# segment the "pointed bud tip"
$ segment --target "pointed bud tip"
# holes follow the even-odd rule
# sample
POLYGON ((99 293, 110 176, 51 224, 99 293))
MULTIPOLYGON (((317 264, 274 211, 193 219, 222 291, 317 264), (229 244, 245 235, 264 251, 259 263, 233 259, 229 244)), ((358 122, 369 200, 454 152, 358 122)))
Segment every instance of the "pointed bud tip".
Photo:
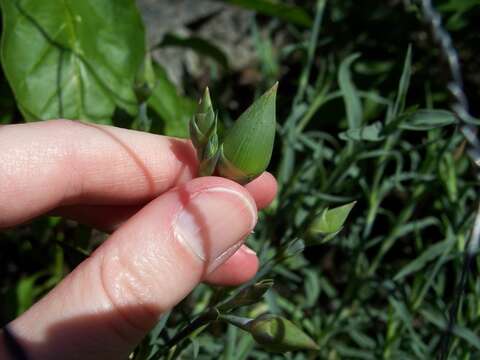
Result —
POLYGON ((277 91, 279 83, 278 80, 266 93, 266 94, 271 95, 271 94, 275 95, 277 91))
POLYGON ((199 100, 197 108, 197 114, 199 113, 203 113, 212 112, 213 114, 213 107, 208 87, 206 87, 203 93, 203 94, 199 100))
POLYGON ((210 92, 208 86, 206 86, 204 92, 204 98, 210 98, 210 92))

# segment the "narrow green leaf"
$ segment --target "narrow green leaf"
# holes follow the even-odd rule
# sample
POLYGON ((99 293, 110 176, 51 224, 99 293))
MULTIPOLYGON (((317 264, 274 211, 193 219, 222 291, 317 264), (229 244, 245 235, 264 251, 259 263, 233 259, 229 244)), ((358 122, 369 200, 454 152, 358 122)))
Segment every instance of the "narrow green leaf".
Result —
POLYGON ((294 24, 309 27, 312 25, 312 20, 309 14, 301 8, 301 7, 287 4, 283 2, 270 0, 224 0, 224 2, 234 5, 240 6, 257 12, 263 14, 275 17, 294 24))
POLYGON ((191 341, 193 349, 193 359, 197 359, 199 354, 200 346, 200 345, 197 339, 192 337, 190 337, 189 340, 191 341))
POLYGON ((345 59, 341 64, 339 69, 338 78, 339 85, 342 92, 343 97, 346 109, 348 124, 349 129, 354 129, 361 126, 363 117, 363 113, 362 104, 356 88, 352 80, 351 69, 352 64, 361 56, 358 54, 353 54, 345 59))
POLYGON ((225 53, 217 46, 213 43, 209 41, 197 36, 193 36, 185 37, 169 33, 165 35, 163 39, 157 47, 178 47, 190 49, 194 51, 198 54, 210 57, 217 62, 226 69, 229 69, 229 64, 228 59, 225 53))
POLYGON ((414 321, 411 314, 409 310, 404 302, 397 301, 394 297, 389 297, 389 301, 398 317, 402 321, 404 325, 408 330, 412 338, 423 353, 427 351, 427 346, 422 342, 420 337, 415 331, 413 325, 414 321))
POLYGON ((319 274, 315 271, 308 269, 304 270, 305 278, 305 287, 304 285, 305 292, 305 307, 312 307, 316 305, 321 290, 320 287, 319 274))
POLYGON ((363 348, 370 349, 375 349, 376 345, 375 341, 369 336, 365 334, 354 328, 352 328, 348 333, 352 339, 356 343, 363 348))
POLYGON ((374 142, 381 141, 385 139, 385 137, 382 132, 383 130, 383 125, 379 122, 374 122, 376 123, 358 128, 350 129, 346 131, 339 134, 339 138, 343 140, 366 141, 374 142))
MULTIPOLYGON (((469 345, 478 350, 480 350, 480 338, 474 332, 464 326, 458 325, 453 326, 453 334, 466 341, 469 345)), ((423 316, 427 321, 432 323, 439 329, 443 331, 447 325, 443 314, 440 314, 432 310, 423 309, 421 312, 423 316)))
POLYGON ((16 287, 16 293, 18 305, 17 306, 17 316, 21 315, 25 311, 32 306, 36 299, 35 296, 35 283, 41 275, 45 275, 42 273, 38 273, 31 276, 21 278, 18 283, 16 287))
POLYGON ((407 118, 400 123, 399 127, 405 130, 421 131, 425 131, 446 126, 451 125, 456 123, 456 119, 455 115, 451 112, 443 110, 423 110, 419 110, 407 116, 407 118))
POLYGON ((402 74, 400 81, 396 99, 393 111, 393 116, 397 116, 405 110, 405 106, 408 90, 410 85, 412 60, 412 49, 409 45, 406 56, 403 69, 402 74))
POLYGON ((425 267, 429 262, 434 260, 438 258, 445 250, 450 248, 454 244, 454 240, 450 238, 430 246, 422 253, 416 258, 405 266, 395 275, 394 280, 399 281, 405 277, 411 274, 416 273, 425 267))

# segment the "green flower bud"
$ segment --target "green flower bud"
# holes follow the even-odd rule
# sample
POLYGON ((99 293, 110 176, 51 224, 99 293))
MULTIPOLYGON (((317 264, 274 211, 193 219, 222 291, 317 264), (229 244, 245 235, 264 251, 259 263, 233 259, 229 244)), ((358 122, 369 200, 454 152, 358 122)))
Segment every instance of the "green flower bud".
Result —
POLYGON ((285 352, 299 350, 319 350, 318 346, 313 340, 290 321, 277 315, 265 314, 247 323, 245 327, 251 334, 257 343, 267 350, 273 352, 285 352))
POLYGON ((200 155, 199 174, 201 176, 208 176, 213 174, 215 170, 218 160, 220 154, 218 150, 218 138, 216 134, 213 134, 210 138, 205 147, 202 154, 200 155))
POLYGON ((190 122, 190 136, 193 143, 199 153, 202 154, 212 135, 216 136, 216 125, 217 119, 214 112, 208 87, 204 91, 203 97, 200 100, 195 114, 193 118, 190 122))
POLYGON ((197 156, 200 164, 199 169, 199 175, 204 176, 211 175, 214 171, 217 163, 219 154, 218 147, 219 149, 217 131, 217 117, 214 112, 208 88, 206 88, 203 96, 198 105, 196 113, 190 123, 190 137, 197 152, 197 156))
POLYGON ((254 284, 244 289, 238 293, 235 297, 223 304, 219 307, 220 311, 230 311, 233 309, 244 306, 252 305, 260 301, 264 294, 272 287, 274 283, 272 279, 265 279, 254 284))
POLYGON ((356 201, 349 203, 332 209, 326 208, 312 223, 308 231, 310 235, 324 235, 322 242, 326 242, 330 240, 335 236, 341 231, 346 220, 352 209, 355 205, 356 201))
POLYGON ((241 184, 245 184, 252 180, 263 173, 267 167, 270 161, 272 153, 274 141, 276 125, 275 104, 278 83, 253 103, 239 118, 228 132, 220 148, 220 152, 217 169, 219 175, 233 180, 241 184))
POLYGON ((137 100, 140 104, 146 102, 151 95, 156 83, 155 72, 153 68, 152 61, 150 53, 146 53, 144 60, 136 75, 134 85, 134 92, 137 100))

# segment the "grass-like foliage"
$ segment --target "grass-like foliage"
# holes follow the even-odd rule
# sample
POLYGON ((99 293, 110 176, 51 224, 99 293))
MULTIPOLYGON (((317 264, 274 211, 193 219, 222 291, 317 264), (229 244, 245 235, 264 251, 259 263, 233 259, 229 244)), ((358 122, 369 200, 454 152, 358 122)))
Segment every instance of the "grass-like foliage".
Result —
MULTIPOLYGON (((443 350, 451 359, 474 359, 480 357, 480 284, 476 278, 478 262, 475 258, 467 273, 464 293, 460 288, 465 253, 476 213, 478 197, 475 165, 470 161, 458 119, 450 109, 449 72, 440 61, 441 53, 423 22, 421 7, 413 1, 283 1, 225 1, 229 4, 258 11, 252 23, 251 39, 259 59, 253 70, 261 74, 253 86, 238 85, 236 73, 210 59, 213 74, 209 85, 212 97, 219 110, 220 130, 279 79, 277 98, 277 133, 270 169, 279 181, 279 195, 271 206, 260 214, 259 223, 247 242, 261 257, 261 269, 253 281, 235 290, 201 285, 173 311, 165 314, 156 327, 131 356, 136 360, 185 358, 237 360, 246 359, 426 359, 438 357, 443 350), (278 333, 294 334, 281 345, 274 345, 278 333), (238 105, 238 110, 229 108, 232 98, 238 105)), ((0 307, 0 325, 24 311, 96 247, 100 235, 82 226, 56 218, 42 218, 28 225, 0 233, 0 307)), ((204 88, 190 79, 181 96, 159 64, 152 65, 156 81, 150 97, 135 110, 133 91, 126 91, 117 98, 100 84, 108 77, 108 66, 123 66, 133 80, 132 66, 140 64, 143 53, 128 62, 97 68, 98 76, 86 79, 106 93, 89 120, 173 135, 188 136, 188 124, 196 108, 192 99, 199 98, 204 88)), ((478 114, 479 68, 475 56, 480 50, 473 34, 478 24, 472 19, 480 13, 478 1, 441 1, 437 2, 464 64, 465 90, 472 101, 472 115, 478 114)), ((1 122, 20 121, 22 116, 46 118, 57 116, 58 105, 42 109, 37 100, 31 104, 16 82, 15 62, 3 67, 10 86, 1 83, 1 122)), ((219 51, 215 44, 200 38, 192 49, 204 57, 212 49, 219 51)), ((82 62, 80 56, 65 43, 59 53, 82 62)), ((83 107, 64 104, 62 111, 88 116, 83 107)), ((61 83, 44 94, 64 96, 61 83)), ((85 75, 96 69, 87 63, 96 59, 85 59, 85 75)), ((20 9, 4 5, 1 10, 13 14, 20 9)), ((181 48, 189 47, 189 41, 181 41, 181 48)), ((52 53, 59 43, 50 42, 52 53)), ((6 27, 4 47, 10 35, 6 27)), ((132 14, 132 24, 139 20, 132 14)))

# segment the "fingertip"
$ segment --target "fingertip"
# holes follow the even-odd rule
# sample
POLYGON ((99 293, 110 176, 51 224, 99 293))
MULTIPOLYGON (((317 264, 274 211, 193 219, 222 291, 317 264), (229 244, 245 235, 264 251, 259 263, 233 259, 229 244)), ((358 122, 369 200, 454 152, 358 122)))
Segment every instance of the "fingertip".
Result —
POLYGON ((246 185, 244 186, 249 192, 255 200, 255 201, 259 210, 266 207, 272 202, 276 195, 278 187, 277 182, 275 178, 272 174, 268 172, 264 172, 263 174, 246 185))
POLYGON ((205 190, 211 188, 223 189, 225 192, 230 191, 239 195, 246 201, 248 202, 250 210, 255 213, 255 217, 256 219, 257 204, 256 199, 253 197, 251 192, 245 187, 231 180, 222 177, 212 176, 208 176, 206 177, 202 177, 196 178, 190 181, 184 185, 186 190, 193 193, 205 190))
POLYGON ((238 251, 233 255, 229 259, 213 272, 206 276, 205 281, 206 281, 212 284, 223 286, 237 286, 247 282, 253 278, 257 272, 259 267, 259 260, 255 252, 245 245, 242 245, 238 251))

